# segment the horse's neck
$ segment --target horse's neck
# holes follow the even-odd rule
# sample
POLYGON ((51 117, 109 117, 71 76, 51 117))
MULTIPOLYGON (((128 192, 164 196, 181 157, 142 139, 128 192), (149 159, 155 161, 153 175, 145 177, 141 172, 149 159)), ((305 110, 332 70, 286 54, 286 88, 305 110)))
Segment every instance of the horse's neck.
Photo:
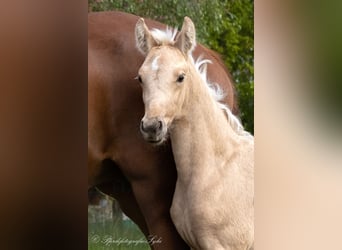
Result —
MULTIPOLYGON (((191 86, 191 90, 187 96, 187 100, 183 106, 184 116, 175 122, 175 125, 170 134, 173 151, 178 173, 178 178, 189 184, 189 178, 196 178, 200 174, 215 170, 210 168, 218 168, 216 171, 221 171, 218 169, 224 167, 225 163, 234 152, 233 151, 237 142, 237 136, 229 124, 226 115, 223 110, 219 108, 215 101, 211 97, 205 85, 201 82, 196 83, 191 86)), ((197 75, 197 81, 201 81, 197 75)))

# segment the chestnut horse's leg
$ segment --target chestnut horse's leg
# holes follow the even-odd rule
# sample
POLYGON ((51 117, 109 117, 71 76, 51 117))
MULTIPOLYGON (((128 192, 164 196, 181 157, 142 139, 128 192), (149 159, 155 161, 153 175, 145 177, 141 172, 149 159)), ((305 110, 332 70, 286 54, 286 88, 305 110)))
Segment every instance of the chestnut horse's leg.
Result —
POLYGON ((146 221, 150 234, 149 238, 152 239, 150 242, 152 249, 159 250, 172 250, 176 249, 179 250, 186 249, 188 250, 189 248, 185 243, 179 236, 172 222, 170 217, 169 210, 170 206, 167 206, 163 201, 165 197, 159 197, 162 195, 159 190, 160 186, 158 185, 154 186, 153 181, 145 180, 137 181, 132 183, 132 187, 136 197, 146 221), (155 240, 155 243, 152 241, 155 240))
POLYGON ((120 169, 114 161, 107 159, 101 160, 101 157, 97 155, 90 150, 88 150, 88 182, 90 186, 94 186, 104 193, 114 198, 118 201, 123 212, 135 222, 147 238, 149 234, 145 220, 143 216, 132 191, 131 186, 125 177, 122 173, 120 169))
POLYGON ((119 204, 121 209, 132 221, 136 223, 147 238, 149 235, 148 229, 144 218, 141 212, 133 193, 129 183, 127 181, 123 176, 117 176, 116 180, 112 183, 108 183, 96 186, 100 191, 110 196, 115 198, 115 199, 119 204))
POLYGON ((176 172, 170 147, 165 147, 159 151, 157 151, 141 139, 137 140, 135 144, 129 143, 127 138, 120 144, 121 152, 131 152, 128 154, 121 154, 117 161, 119 166, 126 166, 122 170, 129 181, 140 210, 144 217, 148 228, 151 248, 157 250, 178 250, 189 249, 176 230, 170 216, 170 211, 176 177, 176 172))

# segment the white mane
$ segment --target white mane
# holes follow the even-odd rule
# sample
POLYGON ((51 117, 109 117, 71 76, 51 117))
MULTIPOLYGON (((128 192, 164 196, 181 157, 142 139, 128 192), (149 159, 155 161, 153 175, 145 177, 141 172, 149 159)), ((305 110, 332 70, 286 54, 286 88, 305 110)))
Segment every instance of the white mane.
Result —
MULTIPOLYGON (((212 83, 208 81, 207 74, 207 64, 212 62, 208 59, 204 59, 200 55, 195 62, 194 57, 190 54, 191 59, 196 69, 201 76, 202 80, 205 82, 209 92, 216 102, 219 108, 225 111, 229 123, 235 132, 239 135, 248 137, 252 139, 253 137, 249 132, 245 131, 238 117, 235 116, 227 105, 222 103, 222 102, 226 95, 220 86, 216 83, 212 83)), ((160 44, 174 44, 177 33, 177 28, 173 29, 167 26, 166 30, 153 29, 151 32, 155 40, 160 44)))
POLYGON ((195 62, 191 54, 191 56, 192 60, 196 69, 199 73, 200 74, 202 79, 206 84, 211 95, 216 102, 219 108, 223 109, 227 115, 228 121, 231 126, 235 132, 239 135, 253 138, 253 137, 249 132, 245 131, 238 117, 235 116, 227 105, 222 103, 222 102, 226 95, 222 89, 217 83, 210 83, 207 77, 207 64, 209 63, 213 63, 208 59, 202 59, 202 56, 198 57, 196 61, 195 62))

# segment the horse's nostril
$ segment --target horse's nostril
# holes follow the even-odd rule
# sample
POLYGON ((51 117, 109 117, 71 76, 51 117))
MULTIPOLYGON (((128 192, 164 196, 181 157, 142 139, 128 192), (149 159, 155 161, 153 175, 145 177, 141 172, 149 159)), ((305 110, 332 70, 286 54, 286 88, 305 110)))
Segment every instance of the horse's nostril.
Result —
POLYGON ((152 121, 147 121, 145 122, 141 121, 140 127, 143 132, 151 134, 159 133, 162 129, 163 125, 162 121, 156 120, 150 120, 152 121))
POLYGON ((144 123, 145 122, 141 121, 140 127, 142 131, 147 132, 147 130, 144 125, 144 123))

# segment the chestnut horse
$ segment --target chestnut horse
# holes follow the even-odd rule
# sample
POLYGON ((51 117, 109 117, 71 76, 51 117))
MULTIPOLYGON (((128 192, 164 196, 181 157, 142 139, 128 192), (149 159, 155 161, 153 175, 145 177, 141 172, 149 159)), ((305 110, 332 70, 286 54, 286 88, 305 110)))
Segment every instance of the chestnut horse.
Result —
MULTIPOLYGON (((136 49, 134 33, 135 25, 139 17, 130 14, 119 12, 101 12, 88 14, 88 183, 90 188, 95 186, 103 192, 115 198, 119 203, 124 213, 132 219, 139 227, 146 237, 159 237, 163 243, 151 245, 152 249, 189 249, 176 230, 170 216, 170 209, 177 179, 177 174, 170 143, 165 143, 164 147, 153 147, 142 138, 139 127, 140 121, 144 114, 144 105, 142 99, 142 91, 136 78, 138 70, 143 62, 145 57, 136 49)), ((211 60, 212 64, 208 66, 208 76, 211 81, 219 83, 227 95, 223 101, 236 112, 233 84, 227 71, 218 54, 198 44, 194 52, 195 57, 202 55, 211 60)), ((146 24, 151 28, 165 29, 166 25, 146 19, 146 24)))

